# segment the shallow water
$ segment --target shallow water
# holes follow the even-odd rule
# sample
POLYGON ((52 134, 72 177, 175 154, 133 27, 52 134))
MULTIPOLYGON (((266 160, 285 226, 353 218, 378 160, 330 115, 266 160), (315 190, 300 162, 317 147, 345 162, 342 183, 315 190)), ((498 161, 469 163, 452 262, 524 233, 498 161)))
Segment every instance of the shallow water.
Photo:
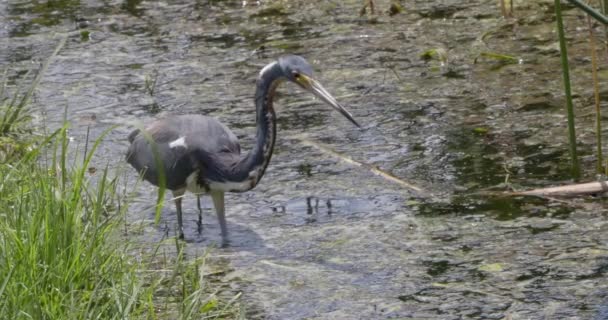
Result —
MULTIPOLYGON (((74 144, 83 146, 87 127, 94 138, 116 123, 94 161, 123 170, 127 187, 135 188, 129 217, 134 240, 154 243, 173 231, 176 222, 173 205, 167 204, 160 226, 153 225, 155 189, 146 183, 135 186, 136 175, 122 160, 132 126, 169 113, 200 113, 215 116, 235 131, 246 151, 252 142, 254 119, 252 101, 254 80, 261 67, 283 53, 300 53, 314 65, 317 78, 365 125, 362 131, 293 86, 283 85, 278 103, 278 138, 274 156, 266 175, 253 191, 226 196, 231 247, 212 251, 214 259, 228 265, 220 280, 228 282, 228 294, 243 290, 250 318, 283 319, 373 319, 396 318, 435 319, 559 319, 605 319, 607 306, 608 228, 604 199, 596 198, 561 201, 530 198, 504 198, 481 195, 480 191, 532 188, 569 182, 568 154, 558 49, 552 18, 552 0, 516 5, 516 20, 504 21, 494 1, 407 1, 404 14, 387 16, 388 1, 375 1, 381 12, 374 16, 358 16, 363 1, 169 1, 16 1, 0 2, 0 59, 2 67, 10 66, 9 78, 12 85, 51 54, 60 34, 70 34, 67 44, 51 64, 33 100, 38 120, 51 128, 59 124, 67 107, 74 144), (417 193, 301 142, 302 136, 351 158, 379 168, 426 190, 417 193), (420 53, 439 47, 447 53, 447 64, 421 60, 420 53), (482 51, 514 55, 522 63, 510 64, 478 56, 482 51)), ((594 177, 592 99, 584 18, 575 10, 565 11, 579 120, 578 132, 587 180, 594 177)), ((219 240, 219 228, 206 198, 203 235, 196 233, 196 208, 194 196, 184 200, 187 247, 193 256, 219 240)))

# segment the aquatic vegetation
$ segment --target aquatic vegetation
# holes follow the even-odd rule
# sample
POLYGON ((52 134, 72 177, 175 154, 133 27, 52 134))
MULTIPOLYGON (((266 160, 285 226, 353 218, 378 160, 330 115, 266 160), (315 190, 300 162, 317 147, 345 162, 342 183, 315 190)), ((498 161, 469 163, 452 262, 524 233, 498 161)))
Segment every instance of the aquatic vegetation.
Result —
POLYGON ((388 14, 391 16, 401 13, 405 10, 404 9, 400 2, 393 0, 390 5, 388 10, 388 14))
POLYGON ((90 40, 90 31, 86 30, 81 30, 80 33, 80 37, 82 42, 86 42, 90 40))
POLYGON ((449 59, 447 50, 443 48, 433 48, 425 51, 420 54, 419 57, 423 60, 428 62, 434 60, 439 62, 441 66, 444 66, 448 64, 449 59))
POLYGON ((481 58, 491 59, 492 60, 498 61, 504 64, 516 64, 521 62, 521 59, 514 56, 503 54, 491 52, 482 52, 474 59, 474 63, 478 63, 479 62, 481 58))

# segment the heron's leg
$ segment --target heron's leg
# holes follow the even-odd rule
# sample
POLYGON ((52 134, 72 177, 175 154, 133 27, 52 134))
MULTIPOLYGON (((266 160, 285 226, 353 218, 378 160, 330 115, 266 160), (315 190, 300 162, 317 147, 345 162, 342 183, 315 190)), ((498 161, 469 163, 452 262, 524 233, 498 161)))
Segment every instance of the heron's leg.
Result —
POLYGON ((222 245, 224 246, 228 245, 228 232, 227 228, 225 215, 224 198, 224 192, 218 191, 213 191, 210 193, 212 198, 220 226, 221 230, 222 240, 222 245))
POLYGON ((199 211, 198 220, 198 229, 199 235, 202 231, 202 214, 201 199, 201 195, 199 194, 197 194, 197 206, 199 211))
POLYGON ((178 225, 179 231, 179 237, 180 239, 184 239, 183 223, 182 216, 182 200, 184 193, 185 195, 185 190, 183 189, 179 189, 181 190, 177 190, 173 191, 173 195, 175 203, 176 208, 178 225))

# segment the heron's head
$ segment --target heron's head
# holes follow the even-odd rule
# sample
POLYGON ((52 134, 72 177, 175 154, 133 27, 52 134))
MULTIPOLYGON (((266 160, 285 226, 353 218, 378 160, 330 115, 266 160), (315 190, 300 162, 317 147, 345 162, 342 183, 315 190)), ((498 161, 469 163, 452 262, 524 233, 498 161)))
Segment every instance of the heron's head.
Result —
POLYGON ((336 99, 328 92, 324 89, 322 85, 312 77, 312 68, 308 62, 302 57, 294 55, 289 55, 279 58, 278 62, 287 80, 297 84, 305 90, 310 92, 335 109, 358 127, 361 127, 354 119, 351 113, 338 103, 336 99))

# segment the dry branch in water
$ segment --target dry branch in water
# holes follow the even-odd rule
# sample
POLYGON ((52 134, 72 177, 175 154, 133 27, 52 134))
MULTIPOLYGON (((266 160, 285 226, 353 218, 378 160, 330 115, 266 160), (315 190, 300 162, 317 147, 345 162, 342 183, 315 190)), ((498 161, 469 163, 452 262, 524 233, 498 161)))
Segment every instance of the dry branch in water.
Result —
POLYGON ((578 184, 536 189, 526 191, 505 193, 508 195, 517 196, 529 196, 552 197, 572 197, 599 194, 604 193, 608 191, 608 183, 603 181, 601 182, 593 182, 578 184))
MULTIPOLYGON (((572 197, 588 195, 593 195, 608 192, 608 182, 591 182, 587 183, 560 186, 556 187, 542 188, 525 191, 500 193, 501 195, 512 196, 528 196, 551 197, 572 197)), ((294 139, 298 140, 304 144, 316 148, 324 153, 337 158, 349 164, 369 170, 370 172, 387 180, 414 191, 421 195, 433 197, 429 192, 421 188, 380 169, 372 165, 355 160, 348 156, 335 151, 321 143, 313 141, 305 137, 299 136, 293 136, 294 139)))

